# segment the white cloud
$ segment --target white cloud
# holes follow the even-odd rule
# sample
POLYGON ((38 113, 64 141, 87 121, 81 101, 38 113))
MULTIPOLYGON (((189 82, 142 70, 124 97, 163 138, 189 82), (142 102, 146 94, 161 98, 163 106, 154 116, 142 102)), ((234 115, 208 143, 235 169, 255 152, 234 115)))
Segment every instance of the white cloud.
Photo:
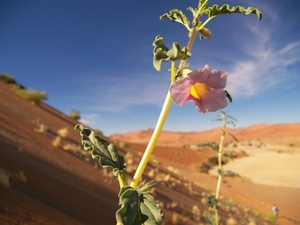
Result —
POLYGON ((300 61, 300 41, 288 42, 288 40, 279 41, 275 39, 276 32, 256 24, 255 26, 248 27, 251 33, 251 37, 244 42, 244 46, 240 46, 244 49, 245 56, 241 59, 237 59, 234 63, 232 68, 228 72, 228 81, 227 90, 237 98, 247 98, 258 94, 277 85, 282 81, 287 79, 289 75, 288 66, 300 61))
POLYGON ((90 124, 94 124, 94 122, 98 119, 98 115, 96 114, 85 114, 81 116, 82 118, 78 121, 81 123, 85 125, 86 126, 90 126, 90 124))
POLYGON ((160 73, 153 71, 153 74, 135 74, 128 76, 124 75, 123 77, 118 77, 116 80, 116 77, 108 78, 99 80, 94 95, 99 96, 98 100, 95 103, 96 106, 90 109, 105 111, 121 111, 125 108, 136 105, 151 105, 162 106, 165 97, 169 87, 168 80, 168 73, 160 73))

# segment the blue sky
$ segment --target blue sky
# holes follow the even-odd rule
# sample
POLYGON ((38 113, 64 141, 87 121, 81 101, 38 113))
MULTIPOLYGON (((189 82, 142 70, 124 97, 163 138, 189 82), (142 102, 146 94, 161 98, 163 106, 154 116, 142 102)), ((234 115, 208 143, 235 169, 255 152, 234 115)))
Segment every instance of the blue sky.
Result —
MULTIPOLYGON (((11 75, 25 87, 47 92, 48 96, 46 103, 67 114, 74 109, 79 111, 83 121, 93 128, 101 129, 107 135, 151 128, 155 126, 158 117, 170 84, 170 77, 168 73, 169 64, 163 64, 162 71, 158 73, 152 65, 153 50, 152 43, 156 35, 161 35, 169 46, 174 42, 179 42, 181 46, 185 46, 188 40, 187 31, 182 25, 166 20, 159 21, 159 16, 175 8, 181 9, 190 19, 191 13, 185 9, 190 6, 197 7, 198 0, 146 1, 129 1, 67 0, 60 1, 56 0, 1 0, 0 5, 0 71, 11 75)), ((193 69, 200 69, 206 64, 215 69, 226 70, 228 74, 227 90, 231 93, 234 100, 224 111, 238 119, 237 127, 244 127, 259 123, 287 123, 300 122, 300 34, 299 27, 300 15, 298 10, 300 2, 293 0, 227 0, 211 0, 209 5, 228 3, 232 6, 238 5, 258 7, 263 13, 263 20, 259 22, 255 13, 248 16, 237 14, 219 16, 210 22, 207 27, 212 31, 213 39, 197 39, 191 52, 193 56, 188 62, 193 69)), ((219 112, 200 114, 191 102, 182 107, 173 104, 163 130, 176 131, 201 131, 220 126, 217 122, 212 122, 219 112)))

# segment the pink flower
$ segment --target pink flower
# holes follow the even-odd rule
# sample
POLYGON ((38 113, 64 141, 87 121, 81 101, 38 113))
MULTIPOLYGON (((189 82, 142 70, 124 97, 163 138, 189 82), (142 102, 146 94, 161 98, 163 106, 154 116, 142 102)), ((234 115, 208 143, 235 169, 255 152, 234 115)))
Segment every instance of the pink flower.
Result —
MULTIPOLYGON (((215 70, 211 69, 207 64, 205 67, 199 70, 194 71, 190 70, 188 74, 182 78, 177 80, 173 82, 170 88, 170 94, 174 101, 177 105, 182 106, 188 101, 193 101, 198 111, 202 113, 210 112, 214 112, 218 110, 227 106, 226 92, 223 89, 225 88, 227 79, 227 71, 215 70)), ((182 72, 185 73, 186 71, 182 72)))

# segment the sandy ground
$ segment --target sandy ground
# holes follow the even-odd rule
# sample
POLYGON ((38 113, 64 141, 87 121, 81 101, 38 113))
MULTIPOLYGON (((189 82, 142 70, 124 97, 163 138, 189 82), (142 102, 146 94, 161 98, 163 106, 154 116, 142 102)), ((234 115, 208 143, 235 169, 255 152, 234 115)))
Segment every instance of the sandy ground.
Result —
MULTIPOLYGON (((258 184, 263 184, 277 186, 287 187, 300 188, 300 153, 286 153, 282 152, 280 153, 261 149, 258 151, 254 151, 248 152, 249 156, 229 162, 228 164, 224 166, 224 170, 229 170, 237 173, 243 177, 247 178, 251 181, 258 184)), ((215 175, 217 174, 217 169, 215 169, 210 172, 215 175)))
MULTIPOLYGON (((0 83, 0 137, 0 166, 9 178, 9 184, 0 188, 0 224, 92 224, 115 224, 114 213, 118 207, 117 200, 117 191, 112 181, 113 177, 107 175, 104 170, 95 169, 95 161, 90 160, 90 154, 86 155, 82 149, 78 132, 73 130, 76 121, 72 120, 46 104, 34 105, 10 93, 9 89, 0 83), (61 142, 58 146, 54 146, 53 142, 58 136, 57 130, 68 127, 68 137, 61 137, 61 142)), ((153 156, 146 169, 144 178, 148 180, 154 179, 164 181, 154 192, 155 197, 163 204, 164 218, 164 224, 193 225, 203 223, 203 213, 207 208, 205 200, 207 195, 214 192, 216 184, 216 177, 198 173, 195 169, 194 162, 205 162, 214 152, 203 153, 185 148, 163 147, 158 147, 153 151, 157 158, 153 156), (193 209, 198 206, 198 213, 193 209), (170 165, 173 169, 169 169, 170 165)), ((300 189, 257 184, 240 179, 226 179, 222 186, 221 195, 231 200, 234 207, 229 213, 227 208, 219 207, 223 225, 230 219, 235 218, 239 225, 260 224, 272 224, 266 217, 271 213, 270 209, 275 199, 280 209, 280 216, 276 224, 285 225, 300 225, 300 210, 298 198, 300 194, 300 189), (254 215, 261 211, 263 215, 254 215)), ((133 145, 129 144, 130 149, 122 150, 123 154, 131 150, 131 162, 126 165, 134 170, 145 148, 145 144, 133 145)))

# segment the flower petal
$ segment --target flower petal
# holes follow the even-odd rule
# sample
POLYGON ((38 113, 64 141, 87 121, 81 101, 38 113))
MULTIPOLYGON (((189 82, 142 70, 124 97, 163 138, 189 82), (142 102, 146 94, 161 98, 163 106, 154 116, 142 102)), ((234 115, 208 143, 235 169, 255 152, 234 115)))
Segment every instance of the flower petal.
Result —
POLYGON ((177 105, 182 106, 187 102, 190 94, 189 94, 191 86, 189 78, 187 78, 189 77, 177 80, 171 84, 170 89, 170 94, 177 105))
POLYGON ((220 89, 214 89, 216 90, 212 90, 202 97, 202 107, 205 108, 206 112, 214 112, 218 110, 226 107, 228 103, 226 97, 226 93, 224 90, 220 89))
POLYGON ((199 70, 195 70, 188 74, 189 79, 190 77, 191 83, 193 86, 196 83, 205 83, 209 76, 211 75, 212 71, 210 67, 206 65, 205 67, 199 70))
POLYGON ((226 71, 216 70, 212 70, 212 74, 208 77, 206 81, 206 85, 211 88, 221 88, 221 89, 225 88, 227 80, 227 73, 226 71))

